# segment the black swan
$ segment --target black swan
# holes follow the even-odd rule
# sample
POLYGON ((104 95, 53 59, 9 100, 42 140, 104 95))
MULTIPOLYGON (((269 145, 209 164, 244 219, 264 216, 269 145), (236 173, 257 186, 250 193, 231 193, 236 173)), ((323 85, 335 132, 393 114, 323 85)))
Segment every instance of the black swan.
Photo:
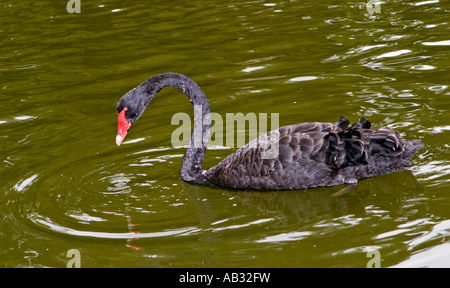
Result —
POLYGON ((165 87, 176 87, 183 91, 189 98, 194 107, 202 107, 194 109, 194 113, 201 113, 203 121, 194 125, 190 141, 182 162, 180 177, 184 181, 194 183, 210 183, 223 187, 247 189, 305 189, 315 187, 345 184, 356 184, 359 179, 376 176, 404 169, 410 166, 409 161, 417 151, 423 147, 423 143, 419 140, 404 141, 399 133, 389 128, 370 129, 371 123, 365 118, 350 126, 348 119, 342 116, 336 123, 328 123, 310 122, 282 127, 255 139, 224 159, 217 165, 206 171, 201 168, 206 149, 211 124, 209 103, 203 91, 194 81, 183 75, 175 73, 164 73, 152 77, 123 96, 117 104, 118 120, 118 131, 115 144, 120 145, 132 124, 138 120, 155 94, 165 87), (270 157, 262 157, 263 153, 271 150, 274 143, 275 138, 278 150, 270 157))

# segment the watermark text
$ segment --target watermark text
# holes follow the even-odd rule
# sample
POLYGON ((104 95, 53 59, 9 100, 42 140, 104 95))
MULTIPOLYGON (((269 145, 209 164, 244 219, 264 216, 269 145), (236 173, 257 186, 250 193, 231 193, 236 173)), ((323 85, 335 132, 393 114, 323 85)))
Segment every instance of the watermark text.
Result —
POLYGON ((69 268, 80 268, 81 266, 81 255, 79 250, 77 249, 71 249, 67 251, 66 256, 66 257, 71 258, 67 263, 66 267, 69 268))
POLYGON ((367 263, 366 267, 369 268, 379 268, 382 266, 380 265, 381 259, 381 255, 380 251, 375 249, 375 250, 368 251, 366 255, 367 258, 372 258, 367 263))
POLYGON ((279 113, 270 113, 270 131, 268 125, 269 120, 267 113, 250 113, 244 114, 240 112, 236 113, 226 113, 225 121, 219 113, 211 113, 203 117, 202 110, 200 105, 194 105, 194 131, 197 135, 191 136, 191 117, 187 114, 182 112, 174 114, 171 120, 171 125, 180 125, 173 132, 171 138, 172 147, 182 147, 190 144, 194 148, 202 148, 203 144, 208 142, 210 147, 214 147, 225 146, 231 148, 235 147, 240 148, 247 144, 251 148, 261 148, 261 159, 272 159, 278 156, 279 140, 279 113), (208 123, 213 123, 208 131, 203 136, 201 126, 208 123), (248 133, 248 142, 246 139, 248 133), (224 135, 224 127, 225 129, 225 138, 224 135))
POLYGON ((81 0, 69 0, 67 3, 66 8, 67 12, 72 14, 73 13, 81 13, 81 0))
POLYGON ((366 5, 367 10, 369 14, 373 15, 375 13, 381 13, 381 9, 380 7, 381 1, 379 0, 369 0, 366 5))

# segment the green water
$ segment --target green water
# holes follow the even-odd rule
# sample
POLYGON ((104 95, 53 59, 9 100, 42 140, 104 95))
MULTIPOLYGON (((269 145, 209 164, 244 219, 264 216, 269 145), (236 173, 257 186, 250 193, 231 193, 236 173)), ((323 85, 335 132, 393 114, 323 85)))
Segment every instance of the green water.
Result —
MULTIPOLYGON (((71 249, 79 250, 81 267, 367 267, 368 251, 379 250, 382 267, 397 265, 425 266, 450 266, 450 209, 450 141, 449 96, 450 33, 449 24, 450 2, 444 0, 386 1, 380 5, 380 13, 369 14, 364 1, 211 1, 91 1, 81 0, 81 14, 68 14, 65 1, 2 1, 0 9, 0 267, 65 267, 71 258, 66 253, 71 249), (280 125, 312 121, 335 121, 344 114, 353 122, 365 115, 376 127, 387 125, 396 129, 407 139, 421 139, 426 146, 413 159, 413 169, 362 181, 345 195, 335 196, 344 186, 299 191, 263 192, 238 191, 189 185, 178 179, 184 149, 171 146, 171 117, 178 112, 194 113, 186 96, 176 89, 163 90, 131 130, 122 146, 115 146, 117 123, 116 103, 124 93, 153 75, 169 71, 183 73, 199 83, 209 99, 212 111, 225 117, 226 113, 279 113, 280 125)), ((235 149, 216 149, 207 150, 203 168, 212 167, 235 149)))

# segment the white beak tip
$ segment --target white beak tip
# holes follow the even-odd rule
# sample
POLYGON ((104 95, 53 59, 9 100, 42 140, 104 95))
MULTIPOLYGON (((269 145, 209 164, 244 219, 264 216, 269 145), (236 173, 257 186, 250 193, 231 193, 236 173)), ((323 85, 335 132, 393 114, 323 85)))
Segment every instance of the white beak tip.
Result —
POLYGON ((116 138, 116 143, 119 147, 120 146, 123 140, 123 138, 119 135, 117 135, 116 138))

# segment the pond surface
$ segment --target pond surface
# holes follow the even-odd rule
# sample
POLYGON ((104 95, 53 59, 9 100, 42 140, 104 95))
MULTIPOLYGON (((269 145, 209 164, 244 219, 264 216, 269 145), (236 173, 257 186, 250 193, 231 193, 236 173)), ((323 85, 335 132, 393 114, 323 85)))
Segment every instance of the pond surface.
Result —
MULTIPOLYGON (((374 250, 379 252, 381 266, 450 266, 450 116, 449 64, 450 58, 450 1, 386 1, 367 7, 365 1, 187 1, 154 1, 138 4, 134 1, 80 1, 81 13, 68 14, 65 1, 3 1, 0 5, 0 108, 0 267, 65 267, 71 259, 70 249, 79 251, 81 267, 366 267, 374 250), (278 113, 280 126, 310 121, 335 122, 343 114, 353 122, 364 116, 376 127, 391 126, 408 139, 421 139, 426 146, 413 157, 413 169, 362 181, 344 195, 336 196, 345 186, 295 191, 264 192, 242 191, 190 185, 178 179, 184 149, 171 146, 171 135, 178 125, 171 125, 172 116, 181 111, 193 116, 193 109, 186 96, 177 89, 166 89, 157 95, 146 112, 132 128, 122 146, 116 147, 117 116, 116 104, 122 95, 151 76, 168 71, 182 73, 199 83, 209 99, 212 111, 225 117, 226 113, 278 113)), ((203 168, 210 168, 238 148, 216 145, 207 150, 203 168)))

